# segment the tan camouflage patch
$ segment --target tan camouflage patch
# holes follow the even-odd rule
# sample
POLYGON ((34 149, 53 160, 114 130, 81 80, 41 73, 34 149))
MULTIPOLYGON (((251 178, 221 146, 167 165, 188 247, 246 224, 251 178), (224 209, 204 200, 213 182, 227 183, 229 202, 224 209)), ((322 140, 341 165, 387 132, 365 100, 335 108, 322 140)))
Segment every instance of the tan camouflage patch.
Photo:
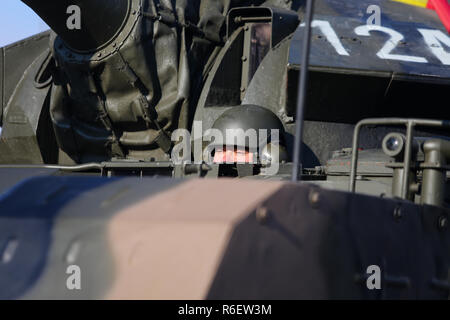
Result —
POLYGON ((107 295, 108 299, 201 299, 205 298, 229 240, 233 226, 260 203, 280 188, 283 183, 274 183, 246 181, 217 180, 193 180, 143 201, 115 216, 110 224, 108 236, 111 244, 116 273, 115 283, 107 295))

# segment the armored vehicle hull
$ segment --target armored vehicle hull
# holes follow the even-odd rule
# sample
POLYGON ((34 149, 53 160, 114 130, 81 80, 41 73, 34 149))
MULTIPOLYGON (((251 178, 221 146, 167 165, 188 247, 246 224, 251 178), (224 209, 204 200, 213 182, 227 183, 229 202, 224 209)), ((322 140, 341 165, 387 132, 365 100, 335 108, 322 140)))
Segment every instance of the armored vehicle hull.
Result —
POLYGON ((25 0, 54 30, 2 48, 0 167, 0 286, 0 299, 448 299, 450 295, 450 251, 448 165, 450 155, 448 110, 436 101, 445 101, 450 79, 450 38, 435 12, 390 1, 316 0, 309 65, 302 66, 306 24, 305 1, 206 1, 180 2, 141 0, 113 1, 60 1, 58 12, 73 4, 81 7, 83 30, 67 31, 65 21, 42 1, 25 0), (293 177, 295 139, 299 81, 301 69, 309 69, 299 175, 293 177), (235 130, 231 140, 226 139, 228 130, 235 130), (96 9, 104 20, 94 20, 96 9))

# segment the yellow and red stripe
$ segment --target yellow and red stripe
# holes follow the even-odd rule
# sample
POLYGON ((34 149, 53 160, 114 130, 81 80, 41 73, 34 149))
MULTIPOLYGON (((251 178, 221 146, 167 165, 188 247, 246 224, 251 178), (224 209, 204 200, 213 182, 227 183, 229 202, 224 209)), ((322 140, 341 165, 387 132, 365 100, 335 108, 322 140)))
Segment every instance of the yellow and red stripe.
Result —
POLYGON ((447 0, 391 0, 393 1, 421 7, 430 9, 436 11, 442 22, 449 33, 450 33, 450 6, 447 0))
POLYGON ((391 1, 399 2, 415 6, 432 9, 431 0, 393 0, 391 1))

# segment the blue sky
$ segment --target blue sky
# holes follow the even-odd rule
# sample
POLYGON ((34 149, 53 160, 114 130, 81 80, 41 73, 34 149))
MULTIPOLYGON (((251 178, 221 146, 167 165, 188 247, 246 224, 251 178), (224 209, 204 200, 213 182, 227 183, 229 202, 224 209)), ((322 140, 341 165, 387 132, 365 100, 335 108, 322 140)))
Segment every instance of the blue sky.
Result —
MULTIPOLYGON (((48 29, 48 27, 35 13, 19 0, 0 0, 0 48, 6 45, 28 37, 48 29)), ((47 1, 49 0, 42 0, 47 1)))
MULTIPOLYGON (((0 47, 2 47, 9 44, 28 37, 48 29, 48 27, 36 14, 19 0, 0 0, 0 47)), ((1 134, 1 126, 0 128, 0 136, 1 134)))

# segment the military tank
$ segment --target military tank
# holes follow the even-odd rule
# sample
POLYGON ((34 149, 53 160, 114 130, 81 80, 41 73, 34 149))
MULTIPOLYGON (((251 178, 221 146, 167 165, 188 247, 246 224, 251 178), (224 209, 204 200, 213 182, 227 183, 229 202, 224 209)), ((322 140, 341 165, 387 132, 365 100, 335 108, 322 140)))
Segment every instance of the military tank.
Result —
POLYGON ((305 1, 246 1, 60 0, 54 3, 32 0, 23 0, 53 29, 1 49, 0 230, 0 299, 448 299, 450 294, 449 168, 450 152, 448 112, 444 105, 450 78, 450 38, 434 12, 385 0, 316 0, 311 25, 305 1))

